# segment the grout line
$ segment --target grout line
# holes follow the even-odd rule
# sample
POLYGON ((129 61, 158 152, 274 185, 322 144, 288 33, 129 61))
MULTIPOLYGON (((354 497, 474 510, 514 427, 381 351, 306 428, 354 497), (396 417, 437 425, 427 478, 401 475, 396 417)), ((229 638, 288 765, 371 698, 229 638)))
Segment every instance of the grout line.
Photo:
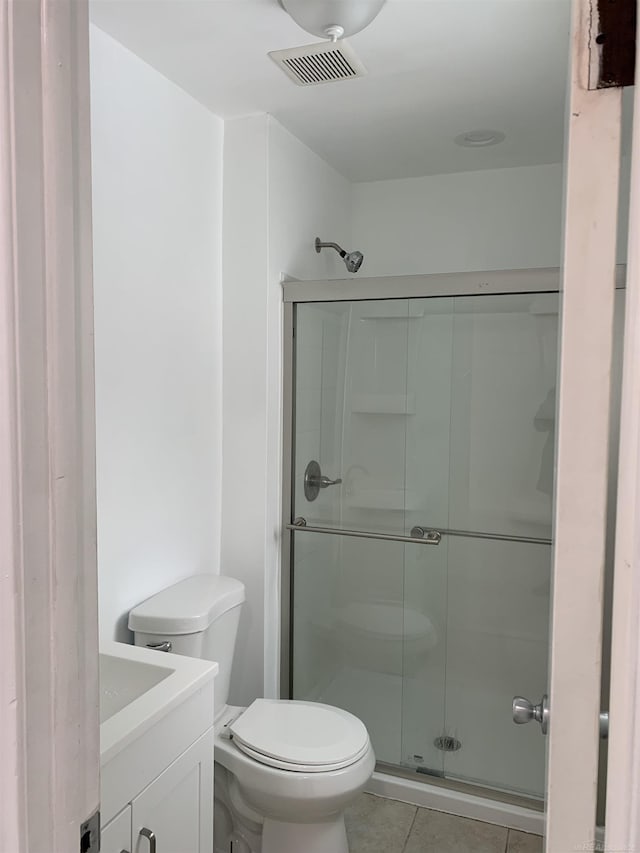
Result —
POLYGON ((511 830, 510 828, 507 828, 507 831, 505 844, 504 853, 509 853, 509 846, 511 830))
POLYGON ((418 815, 419 807, 416 806, 414 816, 401 851, 398 853, 405 853, 412 832, 418 815))

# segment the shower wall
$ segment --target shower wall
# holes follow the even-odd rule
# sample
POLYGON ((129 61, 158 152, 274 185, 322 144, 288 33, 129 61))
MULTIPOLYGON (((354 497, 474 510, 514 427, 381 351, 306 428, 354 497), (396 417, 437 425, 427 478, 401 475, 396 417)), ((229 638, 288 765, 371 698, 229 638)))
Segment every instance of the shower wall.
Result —
MULTIPOLYGON (((557 267, 561 265, 563 172, 562 163, 536 166, 429 176, 410 179, 353 184, 353 244, 366 253, 362 273, 368 276, 420 274, 442 272, 557 267)), ((620 206, 618 262, 626 263, 626 237, 628 218, 628 200, 625 196, 620 206)), ((630 157, 623 153, 621 168, 621 186, 629 187, 630 157)), ((631 98, 627 89, 623 102, 627 121, 625 140, 630 137, 631 98)))
POLYGON ((536 166, 429 176, 412 179, 353 184, 353 243, 366 253, 362 274, 377 276, 524 268, 556 267, 560 265, 562 222, 562 164, 536 166))

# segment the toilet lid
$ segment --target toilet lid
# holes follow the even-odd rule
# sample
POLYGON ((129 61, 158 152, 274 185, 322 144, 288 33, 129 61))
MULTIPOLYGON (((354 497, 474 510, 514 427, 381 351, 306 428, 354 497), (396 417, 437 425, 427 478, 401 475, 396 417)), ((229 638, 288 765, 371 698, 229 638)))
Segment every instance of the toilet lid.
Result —
POLYGON ((257 699, 230 727, 234 742, 240 749, 258 761, 271 766, 303 772, 325 772, 348 766, 359 760, 369 748, 369 737, 364 724, 356 717, 342 709, 318 703, 289 700, 277 700, 257 699))

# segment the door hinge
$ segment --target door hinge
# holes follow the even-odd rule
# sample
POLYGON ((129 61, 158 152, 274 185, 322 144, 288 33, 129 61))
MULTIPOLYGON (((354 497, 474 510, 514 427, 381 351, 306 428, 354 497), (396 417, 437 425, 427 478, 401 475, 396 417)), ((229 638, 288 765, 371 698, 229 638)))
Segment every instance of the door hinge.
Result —
POLYGON ((87 821, 83 822, 80 828, 80 853, 99 853, 100 849, 100 812, 98 809, 87 821))

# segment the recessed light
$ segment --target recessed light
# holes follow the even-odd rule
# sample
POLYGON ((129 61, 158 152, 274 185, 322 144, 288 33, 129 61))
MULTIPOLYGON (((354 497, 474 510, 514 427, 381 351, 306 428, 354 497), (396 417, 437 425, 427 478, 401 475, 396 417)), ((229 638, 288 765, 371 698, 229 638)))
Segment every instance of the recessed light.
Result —
POLYGON ((488 130, 476 130, 463 133, 456 136, 454 140, 456 144, 465 147, 484 147, 499 144, 505 139, 505 135, 502 131, 488 130))

